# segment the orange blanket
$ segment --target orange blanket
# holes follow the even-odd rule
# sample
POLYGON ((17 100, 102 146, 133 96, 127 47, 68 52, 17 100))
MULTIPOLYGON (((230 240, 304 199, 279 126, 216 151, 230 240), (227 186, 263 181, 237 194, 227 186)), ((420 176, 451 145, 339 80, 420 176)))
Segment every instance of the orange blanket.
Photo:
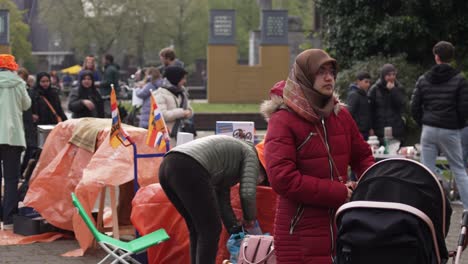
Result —
MULTIPOLYGON (((160 263, 183 264, 190 263, 189 248, 189 237, 187 228, 184 220, 167 198, 164 192, 159 184, 152 184, 140 189, 135 196, 133 203, 133 208, 131 218, 133 224, 142 235, 147 234, 160 228, 164 228, 171 238, 162 244, 151 247, 148 251, 148 255, 149 263, 155 264, 160 263)), ((267 232, 272 233, 276 204, 276 195, 270 187, 259 187, 257 189, 257 217, 263 232, 267 232)), ((229 237, 228 233, 223 229, 218 248, 218 254, 216 263, 222 263, 223 260, 229 258, 229 254, 226 248, 226 243, 229 237)), ((240 203, 238 191, 238 184, 231 191, 231 204, 239 219, 242 213, 240 203)))

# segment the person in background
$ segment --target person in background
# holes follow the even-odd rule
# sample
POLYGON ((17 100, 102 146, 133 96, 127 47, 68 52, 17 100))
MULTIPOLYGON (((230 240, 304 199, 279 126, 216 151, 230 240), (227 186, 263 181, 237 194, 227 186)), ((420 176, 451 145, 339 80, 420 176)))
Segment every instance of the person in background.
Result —
MULTIPOLYGON (((26 149, 21 166, 21 173, 22 175, 27 166, 29 161, 34 155, 38 148, 38 144, 37 137, 38 139, 37 130, 37 126, 34 124, 32 116, 32 108, 30 107, 25 111, 23 113, 23 124, 25 135, 26 145, 26 149)), ((29 71, 25 68, 19 68, 17 72, 18 76, 26 82, 26 86, 28 94, 31 98, 32 88, 29 86, 27 82, 29 77, 29 71)))
POLYGON ((256 191, 259 163, 254 146, 244 141, 227 136, 212 135, 177 146, 166 154, 160 166, 159 173, 160 184, 167 196, 185 220, 190 234, 190 252, 191 264, 215 264, 221 230, 221 220, 229 234, 236 234, 242 231, 242 225, 246 228, 252 228, 256 219, 256 191), (232 209, 230 188, 240 182, 239 192, 243 214, 243 221, 238 221, 232 209))
POLYGON ((1 205, 0 215, 5 229, 11 229, 13 222, 13 215, 17 212, 19 195, 17 190, 20 176, 21 164, 21 154, 26 146, 25 134, 22 119, 23 112, 29 109, 31 105, 31 100, 27 91, 26 84, 15 72, 18 68, 14 56, 7 54, 0 54, 0 130, 0 187, 2 179, 4 179, 3 198, 1 205))
POLYGON ((97 87, 100 85, 98 85, 101 80, 101 79, 98 69, 97 71, 96 63, 94 55, 89 55, 87 56, 86 56, 83 62, 82 70, 79 72, 78 76, 78 80, 81 80, 81 75, 82 75, 84 71, 91 71, 93 74, 93 78, 95 82, 95 86, 97 87))
POLYGON ((406 103, 406 96, 403 88, 396 78, 397 74, 396 68, 391 64, 384 64, 381 70, 381 76, 373 86, 369 89, 369 99, 372 122, 372 130, 370 130, 370 135, 376 135, 382 143, 383 141, 385 127, 392 127, 392 136, 397 139, 403 142, 405 137, 405 124, 402 116, 406 103))
POLYGON ((177 132, 180 131, 183 120, 188 119, 194 114, 188 99, 188 95, 184 87, 186 80, 186 75, 187 73, 184 69, 177 66, 171 66, 166 69, 163 82, 160 88, 155 91, 154 94, 158 107, 160 110, 166 123, 171 139, 171 146, 175 146, 177 132))
POLYGON ((148 76, 147 74, 148 68, 144 68, 137 70, 137 72, 135 74, 135 88, 141 88, 145 86, 148 81, 148 76))
POLYGON ((116 94, 119 94, 119 80, 120 76, 119 71, 120 67, 114 63, 114 58, 111 54, 107 54, 102 58, 102 62, 104 66, 104 71, 102 80, 99 86, 99 90, 104 101, 104 113, 106 118, 111 117, 110 96, 111 92, 111 85, 113 83, 116 94))
POLYGON ((140 113, 139 126, 143 128, 148 128, 148 124, 149 116, 151 109, 151 103, 150 96, 152 96, 152 92, 159 88, 162 84, 162 80, 161 75, 158 69, 154 67, 148 68, 147 77, 148 75, 147 82, 143 88, 136 90, 136 96, 144 100, 143 101, 140 113))
POLYGON ((351 115, 334 94, 338 66, 336 61, 321 49, 309 49, 299 54, 296 58, 283 91, 284 105, 270 116, 265 143, 265 151, 266 169, 269 181, 273 189, 278 195, 274 229, 275 249, 277 263, 296 263, 331 264, 334 257, 336 233, 334 218, 336 210, 351 197, 355 182, 347 182, 347 173, 349 164, 358 177, 375 162, 368 144, 363 139, 351 115))
POLYGON ((158 68, 163 75, 164 75, 166 68, 170 66, 177 66, 183 68, 184 68, 184 63, 178 59, 177 60, 175 52, 172 48, 169 47, 162 49, 159 54, 161 63, 161 66, 158 68))
POLYGON ((468 83, 461 72, 450 65, 450 63, 453 59, 455 50, 453 46, 450 42, 440 41, 433 48, 433 54, 436 65, 418 79, 411 100, 411 110, 414 120, 420 125, 422 125, 421 142, 421 162, 436 174, 436 158, 441 150, 446 157, 455 180, 464 209, 468 209, 468 176, 464 166, 461 137, 461 130, 465 125, 468 119, 468 83))
POLYGON ((367 92, 370 86, 370 82, 371 76, 366 72, 361 72, 357 74, 357 78, 356 82, 350 85, 348 92, 348 96, 347 101, 348 109, 350 113, 355 121, 364 140, 367 140, 369 135, 369 131, 371 128, 371 117, 369 99, 367 95, 367 92))
POLYGON ((60 83, 60 79, 59 79, 56 71, 54 70, 52 70, 49 74, 50 76, 51 86, 55 88, 60 92, 62 91, 62 88, 60 83))
POLYGON ((67 96, 70 91, 73 83, 73 79, 71 75, 67 72, 62 78, 62 82, 63 90, 67 96))
POLYGON ((104 108, 103 101, 99 93, 94 85, 94 76, 93 72, 89 71, 84 71, 81 76, 79 87, 73 89, 71 92, 69 97, 68 108, 72 113, 72 118, 92 117, 99 118, 104 118, 104 108))
POLYGON ((55 88, 51 86, 51 82, 49 74, 45 72, 41 72, 37 74, 36 83, 31 93, 32 105, 32 115, 33 121, 35 125, 56 124, 62 121, 68 120, 62 108, 61 103, 59 97, 59 91, 55 88))
POLYGON ((29 89, 32 89, 33 88, 36 81, 35 76, 33 75, 29 75, 27 79, 27 82, 26 82, 29 89))

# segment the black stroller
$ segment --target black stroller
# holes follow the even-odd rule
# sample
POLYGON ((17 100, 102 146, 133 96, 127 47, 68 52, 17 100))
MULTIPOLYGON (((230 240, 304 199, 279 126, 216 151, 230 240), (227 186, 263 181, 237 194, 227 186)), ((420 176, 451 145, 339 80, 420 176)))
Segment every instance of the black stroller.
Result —
MULTIPOLYGON (((444 241, 449 229, 452 210, 443 189, 436 176, 428 169, 416 161, 405 159, 388 159, 379 162, 368 169, 362 176, 357 187, 354 191, 350 202, 339 208, 336 214, 336 222, 338 230, 337 240, 336 264, 395 263, 408 263, 437 264, 446 263, 450 257, 444 241)), ((462 251, 460 246, 457 255, 458 259, 462 251)), ((459 245, 463 245, 465 241, 459 241, 459 245)))

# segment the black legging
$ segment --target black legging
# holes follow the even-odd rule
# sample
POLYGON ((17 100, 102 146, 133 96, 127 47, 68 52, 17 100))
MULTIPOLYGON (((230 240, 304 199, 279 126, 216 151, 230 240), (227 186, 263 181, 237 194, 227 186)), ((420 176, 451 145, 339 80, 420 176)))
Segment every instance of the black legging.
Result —
POLYGON ((216 259, 218 245, 221 229, 221 219, 217 203, 216 192, 210 181, 210 176, 206 170, 194 159, 186 155, 179 153, 169 153, 163 160, 160 166, 159 175, 160 183, 167 196, 185 220, 190 234, 190 255, 192 264, 214 264, 216 259))

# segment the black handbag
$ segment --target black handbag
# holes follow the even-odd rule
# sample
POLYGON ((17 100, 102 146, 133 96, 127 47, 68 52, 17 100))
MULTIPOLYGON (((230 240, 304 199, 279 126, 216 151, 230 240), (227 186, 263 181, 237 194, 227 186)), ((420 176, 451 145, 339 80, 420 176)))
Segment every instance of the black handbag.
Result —
POLYGON ((174 124, 170 133, 170 137, 172 138, 176 138, 178 132, 182 132, 191 133, 196 137, 197 135, 195 127, 193 123, 190 119, 177 119, 174 124))
POLYGON ((184 121, 183 119, 182 125, 181 132, 192 133, 194 136, 195 137, 197 136, 196 129, 192 120, 193 119, 185 119, 184 121))

